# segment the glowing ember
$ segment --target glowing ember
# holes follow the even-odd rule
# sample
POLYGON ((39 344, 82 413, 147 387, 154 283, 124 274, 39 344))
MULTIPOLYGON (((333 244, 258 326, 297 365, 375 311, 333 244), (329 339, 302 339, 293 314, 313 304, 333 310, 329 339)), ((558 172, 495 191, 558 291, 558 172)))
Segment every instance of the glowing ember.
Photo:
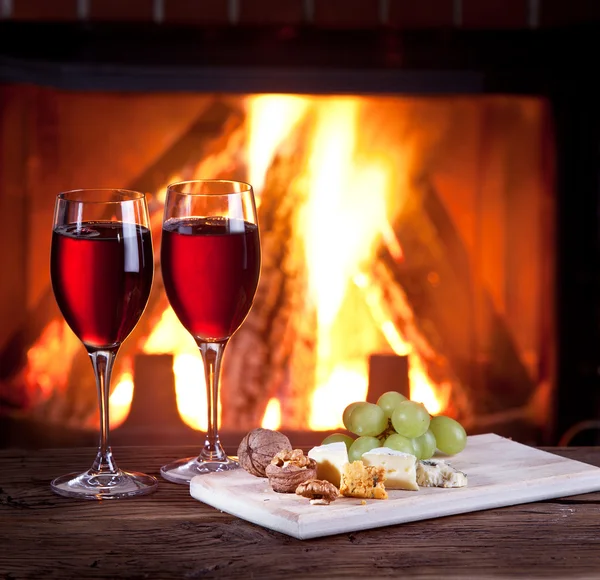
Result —
POLYGON ((279 400, 276 398, 271 398, 268 403, 265 412, 261 425, 262 428, 267 429, 276 430, 280 428, 281 424, 281 406, 279 400))

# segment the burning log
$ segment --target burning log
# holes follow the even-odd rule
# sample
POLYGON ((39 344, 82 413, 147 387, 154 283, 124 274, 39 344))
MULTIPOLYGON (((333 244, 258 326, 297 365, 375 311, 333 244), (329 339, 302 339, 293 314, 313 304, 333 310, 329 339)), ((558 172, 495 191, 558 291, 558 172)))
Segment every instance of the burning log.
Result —
POLYGON ((248 317, 227 348, 223 370, 222 408, 224 426, 234 426, 242 430, 248 430, 260 424, 269 399, 274 396, 290 406, 281 409, 290 428, 306 428, 309 409, 308 399, 314 381, 316 320, 307 303, 308 297, 302 235, 293 233, 297 228, 298 211, 304 204, 306 193, 295 181, 306 163, 304 157, 308 123, 304 123, 297 129, 288 146, 273 162, 267 174, 259 210, 263 261, 260 281, 253 307, 248 317))

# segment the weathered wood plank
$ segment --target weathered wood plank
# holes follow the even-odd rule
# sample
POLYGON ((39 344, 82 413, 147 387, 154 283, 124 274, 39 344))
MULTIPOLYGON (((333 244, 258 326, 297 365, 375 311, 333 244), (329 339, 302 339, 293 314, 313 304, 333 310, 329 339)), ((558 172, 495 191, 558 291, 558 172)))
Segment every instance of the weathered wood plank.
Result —
MULTIPOLYGON (((8 578, 168 578, 225 577, 230 578, 321 577, 334 578, 394 576, 406 573, 419 578, 459 578, 518 577, 555 578, 594 577, 600 567, 600 537, 597 532, 600 515, 600 493, 512 507, 323 538, 304 542, 255 526, 201 504, 189 496, 187 488, 161 481, 157 492, 145 498, 108 502, 80 502, 53 495, 48 486, 51 478, 66 471, 88 467, 94 454, 94 448, 32 451, 8 450, 0 451, 0 576, 8 578)), ((198 449, 189 447, 119 448, 115 453, 122 467, 146 470, 156 475, 159 466, 170 459, 193 454, 198 449)), ((558 454, 600 466, 600 448, 551 449, 558 454)))

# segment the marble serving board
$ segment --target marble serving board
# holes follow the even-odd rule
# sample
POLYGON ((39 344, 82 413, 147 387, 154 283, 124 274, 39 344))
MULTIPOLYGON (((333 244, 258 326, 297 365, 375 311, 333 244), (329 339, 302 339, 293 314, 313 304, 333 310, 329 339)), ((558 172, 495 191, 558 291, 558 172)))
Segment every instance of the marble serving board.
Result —
POLYGON ((456 468, 468 475, 468 486, 463 488, 422 488, 418 491, 388 490, 389 500, 366 500, 366 506, 359 499, 342 497, 328 505, 311 505, 307 499, 293 494, 280 494, 272 491, 267 479, 254 477, 241 469, 233 471, 197 476, 191 481, 190 490, 192 497, 213 507, 258 525, 301 539, 306 539, 458 514, 592 492, 600 490, 600 468, 563 457, 512 441, 494 434, 469 436, 465 450, 453 457, 445 458, 456 468))

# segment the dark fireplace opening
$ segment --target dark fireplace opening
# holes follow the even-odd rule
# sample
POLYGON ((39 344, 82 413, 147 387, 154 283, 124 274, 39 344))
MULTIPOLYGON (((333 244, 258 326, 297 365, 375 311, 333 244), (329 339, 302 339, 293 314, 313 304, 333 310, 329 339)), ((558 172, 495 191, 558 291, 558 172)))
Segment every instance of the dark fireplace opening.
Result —
MULTIPOLYGON (((65 325, 53 299, 48 272, 51 213, 56 192, 76 187, 121 185, 148 193, 157 251, 164 187, 175 179, 212 176, 251 180, 259 193, 264 260, 262 284, 252 314, 227 349, 220 416, 225 440, 259 424, 297 433, 334 431, 345 398, 368 396, 396 387, 463 421, 471 433, 492 431, 527 443, 554 444, 579 432, 578 443, 595 438, 594 431, 579 433, 598 414, 598 93, 584 65, 595 30, 586 27, 535 31, 322 31, 286 27, 216 28, 2 23, 0 67, 0 203, 4 214, 2 270, 11 274, 3 279, 0 306, 4 323, 0 337, 0 418, 3 445, 67 445, 96 440, 95 390, 87 356, 65 325), (25 33, 46 40, 44 54, 15 40, 25 33), (312 229, 318 203, 333 215, 324 229, 312 229), (344 242, 330 248, 332 235, 344 242)), ((168 313, 156 250, 156 278, 147 312, 119 355, 113 379, 116 443, 198 442, 203 391, 197 358, 168 313)))

